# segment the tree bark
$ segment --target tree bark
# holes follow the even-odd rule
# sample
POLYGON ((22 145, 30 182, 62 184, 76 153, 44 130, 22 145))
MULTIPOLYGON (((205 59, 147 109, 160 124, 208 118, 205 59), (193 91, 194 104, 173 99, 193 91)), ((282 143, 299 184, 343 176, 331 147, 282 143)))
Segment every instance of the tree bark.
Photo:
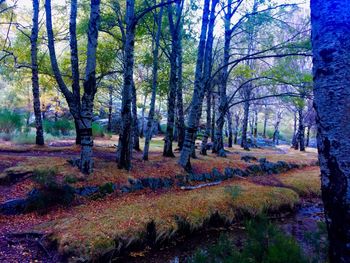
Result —
POLYGON ((228 131, 228 147, 231 148, 232 148, 233 144, 233 135, 232 128, 233 130, 232 123, 232 115, 230 110, 227 111, 227 115, 228 131))
POLYGON ((44 140, 43 127, 41 113, 40 93, 39 84, 38 62, 37 61, 37 44, 39 27, 38 23, 39 11, 39 0, 33 0, 33 15, 32 22, 33 22, 30 40, 31 40, 31 59, 32 81, 33 105, 35 118, 36 132, 36 145, 44 145, 44 140))
POLYGON ((200 155, 207 155, 207 145, 211 130, 211 124, 212 126, 211 120, 212 122, 211 115, 211 100, 212 94, 210 86, 208 86, 209 89, 207 90, 206 95, 207 102, 206 105, 206 128, 201 145, 200 155))
POLYGON ((298 110, 299 118, 299 126, 298 135, 299 133, 298 139, 298 143, 300 147, 300 151, 305 151, 305 130, 304 123, 303 110, 302 108, 298 110))
MULTIPOLYGON (((250 150, 249 149, 247 138, 248 122, 249 117, 249 113, 250 101, 249 103, 250 96, 250 92, 249 90, 245 90, 244 93, 245 93, 244 100, 245 98, 244 107, 244 114, 242 122, 242 128, 241 143, 241 147, 246 150, 250 150)), ((247 88, 250 89, 250 87, 247 88)))
POLYGON ((92 149, 93 149, 92 125, 93 109, 94 96, 95 96, 97 90, 96 83, 96 53, 98 41, 98 32, 100 20, 100 0, 91 0, 90 5, 90 14, 88 30, 88 35, 87 54, 85 76, 84 84, 83 85, 84 89, 84 93, 82 99, 80 116, 81 116, 80 126, 81 142, 81 149, 80 168, 83 173, 88 174, 92 173, 93 169, 92 149))
POLYGON ((267 122, 268 120, 269 115, 268 117, 268 112, 266 106, 265 107, 264 118, 263 133, 263 138, 266 138, 267 122))
POLYGON ((350 15, 350 0, 334 0, 330 1, 320 0, 311 0, 311 11, 312 33, 314 89, 315 98, 314 103, 317 114, 317 139, 321 174, 322 194, 329 240, 329 259, 331 263, 343 263, 350 262, 350 161, 349 157, 350 149, 350 116, 349 112, 350 98, 350 56, 350 40, 349 36, 350 15))
POLYGON ((108 121, 107 130, 108 132, 112 132, 112 118, 113 102, 113 86, 109 86, 108 89, 109 95, 108 112, 108 121))
POLYGON ((156 94, 157 90, 158 70, 158 65, 159 45, 161 33, 161 26, 163 11, 163 10, 162 6, 156 18, 157 20, 157 30, 155 39, 154 43, 153 58, 152 81, 152 89, 151 102, 148 120, 147 123, 146 135, 144 148, 143 155, 143 160, 148 160, 149 147, 152 136, 153 130, 153 124, 155 109, 156 94))
POLYGON ((143 138, 144 136, 144 120, 146 105, 147 98, 147 94, 145 94, 144 97, 144 99, 142 111, 142 121, 141 125, 140 138, 143 138))
POLYGON ((239 114, 237 113, 235 113, 235 123, 234 138, 234 144, 236 145, 238 143, 238 139, 239 125, 239 119, 240 121, 239 114))
POLYGON ((306 137, 305 144, 306 147, 309 147, 310 135, 311 126, 309 124, 307 127, 306 137))
POLYGON ((133 81, 132 88, 132 109, 133 127, 132 131, 133 135, 133 149, 137 151, 141 151, 140 147, 139 138, 139 129, 138 125, 137 108, 137 97, 135 84, 133 81))
POLYGON ((123 80, 122 101, 121 118, 122 116, 121 127, 121 131, 119 135, 119 140, 118 145, 117 156, 118 168, 123 169, 130 170, 131 168, 132 134, 132 125, 131 104, 132 100, 131 97, 133 81, 134 53, 135 27, 136 27, 135 20, 135 0, 126 0, 126 30, 124 48, 124 69, 123 80))
POLYGON ((193 93, 190 112, 189 113, 185 136, 184 144, 180 156, 179 163, 185 170, 190 171, 192 170, 190 161, 190 157, 192 153, 194 146, 195 141, 201 115, 203 98, 204 94, 203 71, 204 53, 206 43, 206 39, 207 31, 209 20, 209 8, 210 0, 205 0, 202 18, 201 32, 200 37, 197 54, 197 58, 195 74, 195 80, 193 93))

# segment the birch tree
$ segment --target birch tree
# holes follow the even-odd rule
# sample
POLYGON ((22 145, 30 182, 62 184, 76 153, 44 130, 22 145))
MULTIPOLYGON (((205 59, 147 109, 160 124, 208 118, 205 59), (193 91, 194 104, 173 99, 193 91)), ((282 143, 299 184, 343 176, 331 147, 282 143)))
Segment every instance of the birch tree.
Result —
POLYGON ((350 116, 349 112, 350 98, 350 55, 350 40, 349 36, 350 14, 350 0, 311 0, 312 45, 313 53, 314 104, 317 115, 317 125, 318 131, 317 138, 321 175, 321 185, 329 242, 329 258, 331 263, 341 263, 350 262, 350 162, 349 158, 350 150, 350 116))

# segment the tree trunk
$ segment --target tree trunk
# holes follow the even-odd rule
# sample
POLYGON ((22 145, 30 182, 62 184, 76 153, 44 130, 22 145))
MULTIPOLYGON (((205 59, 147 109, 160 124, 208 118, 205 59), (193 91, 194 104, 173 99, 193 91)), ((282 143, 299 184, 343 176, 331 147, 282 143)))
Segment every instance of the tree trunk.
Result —
POLYGON ((124 48, 124 69, 123 80, 122 101, 121 118, 122 116, 121 127, 121 131, 119 137, 117 156, 118 168, 122 169, 131 170, 132 132, 132 119, 131 108, 132 98, 131 98, 133 82, 134 53, 135 28, 136 26, 135 21, 135 0, 126 0, 126 30, 124 48))
POLYGON ((312 33, 314 89, 315 98, 314 104, 317 115, 317 139, 320 165, 321 169, 322 197, 324 205, 329 241, 329 257, 330 263, 343 263, 350 262, 350 163, 349 159, 350 147, 350 116, 349 112, 350 98, 350 56, 350 42, 349 33, 350 15, 350 0, 335 0, 331 1, 311 0, 311 11, 312 33))
POLYGON ((297 131, 297 115, 295 111, 294 114, 294 124, 293 128, 294 128, 293 132, 292 145, 293 148, 298 148, 297 141, 298 136, 297 131))
POLYGON ((266 108, 265 106, 264 118, 263 133, 263 138, 266 138, 267 122, 268 120, 268 113, 266 108))
POLYGON ((83 173, 88 174, 92 173, 93 167, 92 151, 93 145, 92 128, 93 106, 94 97, 97 91, 96 84, 96 52, 98 41, 98 31, 100 19, 100 0, 91 0, 90 8, 91 6, 88 30, 87 59, 85 74, 84 87, 84 93, 82 98, 81 111, 80 115, 81 115, 80 129, 81 139, 81 150, 80 169, 83 173))
POLYGON ((305 151, 305 129, 304 124, 303 109, 299 109, 299 129, 298 134, 299 132, 298 142, 300 146, 300 151, 305 151))
POLYGON ((145 143, 143 154, 143 160, 148 160, 149 147, 152 136, 153 130, 153 122, 155 110, 155 104, 157 87, 158 71, 158 64, 159 44, 161 33, 161 24, 163 12, 163 8, 162 7, 157 15, 157 29, 156 38, 154 42, 153 59, 152 81, 152 89, 151 102, 148 120, 147 125, 145 143))
POLYGON ((224 22, 225 31, 224 40, 224 51, 223 66, 221 74, 222 78, 221 82, 218 86, 219 92, 219 98, 218 117, 216 121, 215 138, 213 145, 213 153, 217 153, 217 155, 223 157, 227 157, 224 149, 223 130, 224 122, 226 114, 228 109, 227 104, 227 97, 226 93, 228 77, 228 64, 230 57, 230 44, 232 31, 231 28, 232 6, 232 0, 228 0, 227 9, 225 13, 224 22))
POLYGON ((307 127, 306 137, 305 144, 306 147, 309 147, 310 135, 311 126, 309 124, 307 127))
MULTIPOLYGON (((209 20, 209 6, 210 0, 204 0, 204 6, 202 20, 200 39, 197 52, 197 58, 195 74, 195 80, 193 93, 190 112, 188 118, 187 126, 185 134, 185 138, 179 161, 179 163, 185 170, 190 171, 192 170, 190 162, 190 157, 192 153, 194 146, 195 141, 201 115, 203 98, 205 89, 203 81, 203 71, 204 53, 206 42, 206 36, 209 20)), ((211 10, 214 12, 216 10, 211 10)))
POLYGON ((112 118, 113 102, 113 86, 109 86, 108 88, 109 94, 108 113, 108 121, 107 130, 108 132, 112 132, 112 118))
POLYGON ((234 138, 234 144, 236 145, 238 143, 238 139, 239 125, 239 119, 240 121, 239 115, 237 112, 235 115, 235 123, 234 138))
POLYGON ((137 96, 136 91, 135 84, 133 81, 132 88, 132 109, 133 127, 132 131, 133 135, 133 149, 137 151, 141 151, 140 147, 139 138, 139 129, 138 125, 137 108, 137 96))
POLYGON ((209 90, 208 88, 206 96, 207 101, 206 108, 206 128, 201 145, 200 155, 207 155, 207 147, 208 139, 210 135, 211 127, 211 98, 212 96, 210 86, 208 86, 209 90))
POLYGON ((43 124, 42 125, 41 111, 40 107, 41 105, 40 101, 39 78, 38 70, 37 53, 37 43, 39 27, 38 23, 39 11, 39 0, 33 0, 33 19, 32 17, 33 25, 31 35, 31 58, 32 80, 33 104, 35 118, 36 130, 36 145, 44 145, 43 124))
POLYGON ((227 111, 227 115, 228 131, 228 147, 231 148, 232 148, 233 144, 233 140, 232 125, 232 118, 231 111, 229 110, 227 111))
POLYGON ((254 125, 253 134, 254 138, 257 138, 258 132, 258 111, 256 110, 254 111, 255 115, 254 120, 254 125))
POLYGON ((177 78, 177 90, 176 94, 177 104, 177 119, 178 141, 178 146, 181 151, 184 143, 185 133, 185 122, 183 106, 183 97, 182 88, 183 90, 182 81, 182 69, 183 65, 182 58, 182 31, 183 23, 181 19, 180 24, 179 32, 178 47, 178 64, 177 71, 178 69, 177 78))
POLYGON ((212 114, 211 129, 211 133, 210 138, 211 136, 211 142, 213 143, 215 140, 215 129, 216 113, 216 100, 215 95, 216 94, 212 93, 212 114))
POLYGON ((144 123, 146 104, 147 98, 147 94, 145 94, 144 97, 144 99, 142 111, 142 121, 141 125, 140 138, 143 138, 144 136, 144 123))
POLYGON ((241 143, 241 147, 246 150, 250 150, 249 149, 247 138, 248 123, 249 115, 249 110, 250 104, 248 100, 249 100, 250 96, 250 92, 244 92, 246 93, 244 105, 244 114, 242 124, 242 128, 241 143))

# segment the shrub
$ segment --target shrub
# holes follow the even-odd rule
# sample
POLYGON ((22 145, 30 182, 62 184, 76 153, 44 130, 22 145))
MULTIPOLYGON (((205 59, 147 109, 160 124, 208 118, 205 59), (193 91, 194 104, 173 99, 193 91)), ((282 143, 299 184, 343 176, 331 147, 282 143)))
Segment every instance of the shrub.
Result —
POLYGON ((12 141, 18 144, 34 144, 36 140, 36 135, 33 133, 16 133, 11 137, 11 141, 12 141))
POLYGON ((0 112, 0 132, 5 132, 3 133, 9 134, 17 130, 21 130, 21 128, 23 124, 23 116, 17 113, 10 111, 6 109, 1 109, 0 112))
POLYGON ((292 237, 285 234, 274 225, 269 222, 265 217, 258 217, 255 219, 250 221, 245 224, 247 231, 247 240, 242 250, 240 252, 234 245, 227 236, 221 235, 218 242, 206 250, 198 250, 193 257, 187 261, 191 263, 218 262, 230 262, 253 263, 306 263, 307 261, 296 241, 292 237))
POLYGON ((78 178, 74 175, 67 175, 66 177, 65 175, 64 181, 65 183, 72 184, 76 183, 78 180, 78 178))
POLYGON ((100 124, 96 123, 92 123, 92 131, 93 137, 104 137, 105 133, 104 135, 104 129, 100 124))
POLYGON ((44 131, 47 133, 49 133, 55 136, 64 135, 69 135, 70 133, 74 128, 74 124, 72 121, 65 119, 61 119, 56 121, 45 120, 43 121, 44 131))
POLYGON ((67 184, 63 184, 58 182, 56 177, 57 173, 57 169, 51 168, 53 169, 38 169, 33 171, 34 179, 39 185, 39 189, 35 189, 30 193, 28 197, 28 201, 25 209, 27 212, 34 211, 38 211, 42 213, 47 212, 49 208, 55 205, 62 205, 67 206, 71 204, 74 199, 75 189, 67 184))
POLYGON ((229 194, 232 198, 234 200, 241 194, 242 190, 242 188, 238 185, 234 185, 236 186, 229 186, 225 187, 225 192, 229 194))

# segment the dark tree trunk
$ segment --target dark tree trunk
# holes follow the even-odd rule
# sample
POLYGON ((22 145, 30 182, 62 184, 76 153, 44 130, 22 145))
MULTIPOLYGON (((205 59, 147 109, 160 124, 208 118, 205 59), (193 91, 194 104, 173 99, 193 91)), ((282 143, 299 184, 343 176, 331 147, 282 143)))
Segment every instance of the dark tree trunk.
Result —
POLYGON ((246 150, 250 150, 249 149, 247 138, 248 123, 249 115, 249 110, 250 104, 248 100, 249 100, 250 96, 250 92, 244 92, 246 93, 244 105, 244 114, 242 122, 242 128, 241 143, 241 147, 246 150))
POLYGON ((134 53, 135 28, 136 26, 134 19, 135 19, 135 0, 126 0, 126 30, 124 48, 124 70, 123 79, 122 102, 121 115, 122 119, 121 124, 121 131, 119 137, 117 156, 118 168, 122 169, 131 170, 132 139, 132 117, 131 108, 132 98, 131 98, 133 82, 134 53))
POLYGON ((238 143, 238 139, 239 125, 239 119, 240 121, 239 115, 237 112, 235 115, 235 123, 234 138, 234 144, 236 145, 238 143))
POLYGON ((305 151, 305 129, 304 124, 303 109, 299 109, 299 128, 298 135, 299 133, 298 139, 298 143, 300 146, 300 151, 305 151))
POLYGON ((227 111, 227 115, 228 131, 228 147, 231 148, 232 148, 233 144, 233 135, 232 128, 233 130, 232 123, 232 115, 230 110, 227 111))
POLYGON ((216 100, 214 92, 212 95, 212 114, 211 129, 211 133, 210 138, 211 136, 211 142, 214 142, 215 140, 215 128, 216 112, 216 100))
POLYGON ((139 129, 138 125, 137 108, 137 97, 135 84, 133 81, 132 88, 132 109, 133 127, 132 131, 133 135, 133 149, 137 151, 141 151, 140 147, 139 138, 139 129))
POLYGON ((112 118, 113 102, 113 86, 109 86, 108 88, 109 94, 108 113, 108 121, 107 130, 108 132, 112 132, 112 118))
POLYGON ((167 127, 165 141, 164 143, 163 156, 168 157, 175 157, 172 147, 172 143, 174 139, 175 110, 175 105, 177 90, 179 87, 178 71, 179 63, 178 64, 179 56, 179 43, 181 18, 182 6, 182 1, 178 1, 175 16, 176 14, 176 19, 174 22, 173 9, 171 5, 168 6, 168 14, 169 26, 172 40, 171 44, 170 65, 169 91, 168 96, 167 127))
POLYGON ((197 54, 197 58, 195 74, 195 80, 193 93, 190 112, 188 118, 186 130, 184 143, 179 160, 179 164, 188 171, 192 170, 190 162, 190 158, 194 148, 194 145, 201 115, 202 105, 205 90, 203 79, 204 49, 205 51, 207 30, 209 21, 209 8, 210 0, 205 0, 204 5, 200 38, 197 54))
POLYGON ((293 129, 294 127, 292 142, 292 147, 294 148, 298 148, 297 141, 298 136, 297 131, 297 115, 295 111, 294 114, 294 124, 293 129))
POLYGON ((263 138, 266 138, 267 122, 268 120, 268 113, 266 108, 265 106, 264 118, 263 133, 263 138))
POLYGON ((254 138, 257 138, 258 132, 258 111, 256 110, 253 112, 255 113, 254 120, 254 125, 253 134, 254 138))
POLYGON ((312 33, 314 89, 315 98, 314 103, 317 114, 317 140, 321 173, 322 193, 329 239, 329 257, 330 263, 350 263, 350 162, 349 156, 350 150, 350 116, 349 112, 350 98, 350 56, 350 40, 349 35, 350 15, 350 0, 334 0, 330 1, 320 0, 311 0, 311 11, 312 33))
POLYGON ((162 7, 157 15, 157 30, 156 37, 154 43, 153 58, 152 81, 152 89, 151 102, 148 120, 147 123, 146 135, 144 148, 143 155, 143 160, 148 160, 149 147, 152 136, 153 130, 153 125, 155 110, 155 105, 157 88, 158 72, 158 63, 159 45, 161 33, 161 24, 163 12, 163 8, 162 7))
POLYGON ((39 0, 33 0, 33 17, 32 19, 33 23, 31 35, 31 58, 32 80, 33 104, 35 118, 36 132, 36 145, 44 145, 43 124, 42 125, 41 111, 40 107, 41 105, 40 101, 39 78, 38 68, 37 55, 37 43, 39 27, 38 23, 39 11, 39 0))

